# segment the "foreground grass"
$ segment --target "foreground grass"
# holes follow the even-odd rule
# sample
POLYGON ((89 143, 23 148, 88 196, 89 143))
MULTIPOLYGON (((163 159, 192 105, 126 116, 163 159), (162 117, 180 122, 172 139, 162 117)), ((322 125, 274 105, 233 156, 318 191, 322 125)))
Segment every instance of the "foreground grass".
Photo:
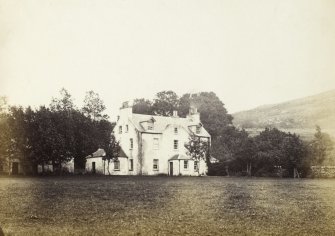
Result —
POLYGON ((66 177, 64 178, 0 178, 0 223, 5 235, 181 235, 238 235, 242 234, 253 235, 335 235, 335 180, 256 179, 209 177, 179 177, 175 178, 163 177, 66 177))

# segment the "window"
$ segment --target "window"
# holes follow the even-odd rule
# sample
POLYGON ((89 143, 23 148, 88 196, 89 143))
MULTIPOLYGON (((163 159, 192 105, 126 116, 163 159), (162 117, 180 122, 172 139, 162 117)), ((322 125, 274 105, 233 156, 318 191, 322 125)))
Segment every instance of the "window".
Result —
POLYGON ((120 170, 120 162, 117 160, 115 160, 114 163, 114 170, 120 170))
POLYGON ((194 161, 194 171, 198 171, 198 162, 196 161, 194 161))
POLYGON ((130 159, 129 162, 129 171, 133 171, 133 159, 130 159))
POLYGON ((174 149, 177 150, 178 148, 178 140, 174 140, 174 149))
POLYGON ((178 128, 176 126, 174 129, 174 134, 178 134, 178 128))
POLYGON ((188 161, 186 160, 184 160, 184 169, 188 169, 188 161))
POLYGON ((122 134, 122 126, 119 126, 119 134, 122 134))
POLYGON ((130 138, 130 149, 133 149, 133 138, 130 138))
POLYGON ((148 130, 153 130, 153 124, 149 123, 148 126, 148 130))
POLYGON ((196 126, 196 134, 200 134, 201 127, 200 126, 196 126))
POLYGON ((130 126, 126 125, 126 132, 125 130, 126 134, 129 130, 129 127, 130 126))
POLYGON ((158 150, 159 148, 159 138, 154 138, 153 141, 153 146, 154 150, 158 150))
POLYGON ((159 160, 158 159, 154 159, 153 162, 153 170, 158 170, 159 166, 158 164, 159 160))

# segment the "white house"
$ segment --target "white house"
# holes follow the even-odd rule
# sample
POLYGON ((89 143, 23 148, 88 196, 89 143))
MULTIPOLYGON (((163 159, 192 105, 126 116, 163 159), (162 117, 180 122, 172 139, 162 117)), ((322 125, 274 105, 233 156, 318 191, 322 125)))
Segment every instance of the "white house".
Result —
POLYGON ((186 175, 190 176, 201 175, 206 175, 207 167, 205 160, 197 161, 193 160, 187 153, 187 149, 185 147, 185 143, 189 142, 189 138, 192 134, 210 142, 210 134, 205 130, 200 121, 200 115, 193 106, 186 118, 178 117, 176 110, 172 117, 156 116, 152 115, 134 114, 131 107, 125 103, 120 110, 120 114, 113 132, 117 141, 119 141, 122 150, 120 156, 117 161, 111 162, 107 168, 107 161, 103 161, 104 152, 100 151, 101 153, 97 155, 97 152, 87 159, 86 168, 87 172, 91 172, 116 175, 156 175, 160 174, 171 175, 186 175))

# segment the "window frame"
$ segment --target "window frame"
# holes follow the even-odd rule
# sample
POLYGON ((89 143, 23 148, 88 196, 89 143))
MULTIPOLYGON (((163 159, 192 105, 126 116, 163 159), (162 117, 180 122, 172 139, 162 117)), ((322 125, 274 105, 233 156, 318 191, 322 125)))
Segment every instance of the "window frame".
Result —
POLYGON ((184 170, 188 170, 189 168, 189 164, 188 160, 184 160, 183 167, 184 165, 184 170), (185 168, 185 166, 186 166, 186 167, 185 168))
POLYGON ((174 140, 173 144, 173 148, 174 150, 178 150, 179 148, 179 140, 174 140))
POLYGON ((176 134, 177 136, 178 132, 178 127, 174 127, 174 134, 176 134))
POLYGON ((198 171, 199 170, 198 161, 194 161, 194 171, 198 171))
POLYGON ((120 125, 119 128, 119 134, 122 134, 122 125, 120 125))
POLYGON ((154 137, 153 140, 153 149, 155 150, 159 150, 159 138, 154 137))
POLYGON ((133 138, 131 138, 129 139, 130 143, 130 150, 132 150, 134 146, 133 138))
POLYGON ((118 160, 114 160, 114 171, 120 171, 120 161, 118 160), (115 164, 118 163, 118 165, 115 164), (119 168, 116 168, 117 167, 119 168))
POLYGON ((158 171, 159 169, 159 159, 153 159, 153 169, 154 171, 158 171))
POLYGON ((196 134, 200 134, 201 132, 201 126, 196 126, 196 134))
POLYGON ((125 133, 128 133, 129 129, 129 127, 127 123, 125 133))

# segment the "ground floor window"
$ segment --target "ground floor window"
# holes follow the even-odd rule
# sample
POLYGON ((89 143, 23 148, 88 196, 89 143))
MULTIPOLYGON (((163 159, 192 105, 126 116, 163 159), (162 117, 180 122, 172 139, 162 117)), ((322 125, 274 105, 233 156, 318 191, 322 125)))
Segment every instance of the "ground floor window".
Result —
POLYGON ((153 170, 158 170, 159 166, 158 164, 160 164, 158 162, 160 161, 158 159, 154 159, 153 162, 153 170))
POLYGON ((132 171, 133 171, 133 159, 130 159, 129 162, 129 170, 132 171))
POLYGON ((119 160, 115 160, 114 163, 114 170, 120 170, 120 161, 119 160))
POLYGON ((198 162, 196 161, 194 161, 194 171, 198 171, 198 162))
POLYGON ((186 160, 184 160, 184 169, 188 169, 188 161, 186 160))

